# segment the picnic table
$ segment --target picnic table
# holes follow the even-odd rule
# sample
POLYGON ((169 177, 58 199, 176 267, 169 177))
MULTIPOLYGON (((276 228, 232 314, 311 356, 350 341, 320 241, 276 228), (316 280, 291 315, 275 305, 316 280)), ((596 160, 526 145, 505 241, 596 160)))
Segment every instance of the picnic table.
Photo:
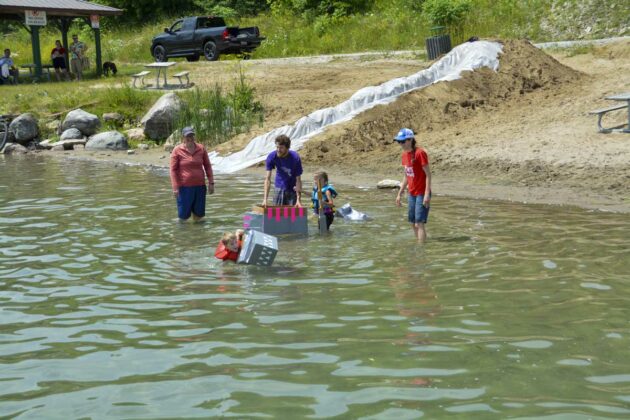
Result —
POLYGON ((143 67, 153 69, 157 69, 156 82, 156 89, 160 88, 160 75, 163 71, 164 82, 162 87, 167 87, 167 69, 172 66, 176 65, 176 62, 155 62, 153 63, 147 64, 143 67))
MULTIPOLYGON (((49 82, 51 79, 51 74, 50 70, 54 67, 50 64, 41 64, 42 70, 47 70, 45 74, 49 82)), ((36 66, 35 64, 24 64, 19 67, 27 69, 29 70, 29 76, 33 78, 33 71, 35 70, 36 66)))
POLYGON ((603 99, 624 102, 626 102, 626 106, 628 114, 628 124, 625 129, 618 130, 626 133, 630 133, 630 92, 608 96, 603 99))

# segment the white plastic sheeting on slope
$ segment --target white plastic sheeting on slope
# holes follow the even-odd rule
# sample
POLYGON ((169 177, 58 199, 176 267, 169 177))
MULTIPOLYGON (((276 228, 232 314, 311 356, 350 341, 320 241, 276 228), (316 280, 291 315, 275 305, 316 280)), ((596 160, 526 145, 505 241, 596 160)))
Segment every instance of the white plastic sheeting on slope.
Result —
POLYGON ((407 77, 396 78, 378 86, 362 88, 349 99, 334 107, 318 110, 300 119, 293 124, 280 127, 253 139, 242 151, 223 157, 214 152, 208 153, 215 173, 231 173, 248 167, 265 160, 267 154, 275 149, 275 138, 283 133, 291 139, 291 149, 298 149, 310 138, 322 132, 325 127, 352 119, 356 115, 375 106, 391 102, 404 93, 441 81, 450 81, 458 79, 463 71, 469 71, 482 67, 489 67, 497 71, 499 63, 498 55, 502 50, 501 44, 487 41, 477 41, 477 42, 461 44, 429 68, 407 77))

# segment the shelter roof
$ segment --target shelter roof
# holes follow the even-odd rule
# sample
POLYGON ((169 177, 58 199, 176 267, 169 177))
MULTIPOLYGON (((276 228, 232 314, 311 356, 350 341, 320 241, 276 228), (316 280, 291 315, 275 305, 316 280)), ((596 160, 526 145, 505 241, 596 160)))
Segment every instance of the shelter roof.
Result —
POLYGON ((35 10, 44 11, 50 16, 69 16, 110 15, 119 15, 123 13, 123 10, 82 0, 0 0, 0 14, 8 14, 23 13, 27 10, 35 10))

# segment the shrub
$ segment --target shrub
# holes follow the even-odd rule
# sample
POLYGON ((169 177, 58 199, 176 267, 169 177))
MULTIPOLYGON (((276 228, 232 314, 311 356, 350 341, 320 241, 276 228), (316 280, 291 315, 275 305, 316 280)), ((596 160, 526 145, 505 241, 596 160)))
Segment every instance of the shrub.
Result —
POLYGON ((472 4, 471 0, 427 0, 423 5, 423 13, 428 17, 432 24, 442 26, 452 27, 454 29, 461 24, 469 11, 471 10, 472 4))

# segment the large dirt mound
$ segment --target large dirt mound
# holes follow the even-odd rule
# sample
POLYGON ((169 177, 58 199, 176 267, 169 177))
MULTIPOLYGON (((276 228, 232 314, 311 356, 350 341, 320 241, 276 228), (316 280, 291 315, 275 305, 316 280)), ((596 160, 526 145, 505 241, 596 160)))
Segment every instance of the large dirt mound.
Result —
MULTIPOLYGON (((325 133, 309 141, 300 152, 305 162, 313 164, 340 164, 365 168, 371 164, 381 168, 398 166, 400 149, 392 145, 392 138, 401 127, 410 127, 419 134, 420 143, 430 149, 439 148, 439 136, 425 135, 462 122, 480 112, 490 112, 500 107, 503 103, 539 90, 552 89, 558 85, 577 81, 582 77, 580 73, 564 65, 526 41, 520 40, 503 41, 503 51, 498 72, 485 68, 463 74, 459 80, 439 83, 403 95, 393 103, 376 107, 361 114, 350 122, 329 128, 325 133)), ((433 155, 433 162, 439 162, 442 158, 439 153, 433 155)), ((471 131, 483 127, 469 127, 471 131)))

